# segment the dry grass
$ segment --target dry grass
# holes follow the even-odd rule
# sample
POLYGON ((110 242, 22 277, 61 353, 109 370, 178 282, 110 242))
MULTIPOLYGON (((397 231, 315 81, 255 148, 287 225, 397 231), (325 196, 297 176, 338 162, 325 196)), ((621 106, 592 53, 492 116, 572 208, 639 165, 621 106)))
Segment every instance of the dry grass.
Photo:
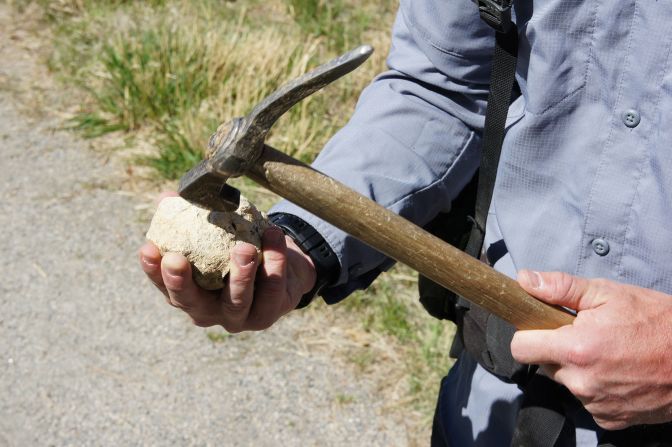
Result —
MULTIPOLYGON (((149 2, 61 1, 42 1, 43 7, 55 30, 56 42, 50 65, 53 70, 89 93, 89 99, 73 119, 72 125, 89 138, 117 131, 132 132, 158 148, 158 154, 145 160, 165 178, 176 179, 200 158, 208 136, 219 122, 247 113, 251 107, 281 84, 338 54, 353 42, 367 41, 380 49, 371 61, 354 74, 329 87, 327 91, 304 100, 282 119, 271 136, 271 143, 307 162, 333 133, 345 123, 354 106, 357 94, 383 66, 384 55, 389 44, 387 24, 376 22, 381 28, 364 28, 371 16, 366 12, 344 14, 344 11, 366 11, 337 1, 338 8, 317 6, 313 21, 299 11, 301 1, 243 2, 224 2, 212 0, 149 2), (328 33, 336 33, 339 39, 332 39, 328 33)), ((387 0, 385 9, 391 21, 393 1, 387 0)))
MULTIPOLYGON (((330 308, 327 316, 339 326, 349 328, 345 338, 352 343, 347 351, 350 359, 362 373, 376 376, 381 391, 390 398, 390 407, 399 411, 403 410, 418 432, 427 435, 431 421, 440 380, 447 372, 453 361, 448 356, 455 326, 429 317, 418 301, 416 274, 407 267, 400 265, 380 276, 369 289, 356 293, 344 301, 330 308)), ((321 304, 310 311, 326 314, 325 305, 321 304)))
MULTIPOLYGON (((354 73, 296 106, 275 126, 270 144, 309 162, 329 137, 348 120, 359 92, 383 68, 396 1, 358 3, 353 0, 256 0, 233 2, 210 0, 123 1, 81 0, 13 0, 17 9, 38 5, 51 34, 49 67, 65 86, 77 88, 79 100, 68 124, 95 142, 115 142, 145 154, 135 161, 150 166, 160 178, 175 179, 200 159, 208 137, 219 122, 247 113, 253 105, 281 84, 359 43, 371 43, 377 50, 371 60, 354 73)), ((372 287, 327 310, 324 304, 316 303, 303 313, 314 323, 305 325, 306 339, 317 348, 343 355, 358 372, 373 379, 390 404, 390 412, 402 416, 414 439, 427 440, 439 379, 451 365, 447 355, 454 329, 427 316, 417 301, 415 274, 405 267, 397 267, 379 278, 372 287), (325 346, 324 327, 337 334, 325 346)), ((262 208, 267 208, 278 198, 244 179, 237 179, 235 185, 262 208)), ((209 334, 211 341, 226 342, 227 337, 209 334)))

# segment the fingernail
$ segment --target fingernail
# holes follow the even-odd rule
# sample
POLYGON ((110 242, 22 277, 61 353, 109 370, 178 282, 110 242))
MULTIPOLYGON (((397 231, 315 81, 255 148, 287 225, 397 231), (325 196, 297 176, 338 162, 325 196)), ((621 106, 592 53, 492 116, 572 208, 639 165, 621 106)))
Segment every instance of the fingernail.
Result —
POLYGON ((528 271, 528 277, 530 285, 535 289, 540 289, 543 285, 543 279, 539 272, 535 271, 528 271))
POLYGON ((169 274, 173 276, 179 276, 183 273, 182 269, 182 265, 181 261, 179 257, 173 254, 169 253, 163 259, 162 266, 166 271, 169 274))
POLYGON ((141 258, 143 263, 149 267, 154 268, 158 266, 158 263, 154 260, 143 255, 141 258))
POLYGON ((242 253, 235 251, 232 252, 232 257, 235 263, 240 267, 244 267, 249 265, 256 260, 256 253, 253 255, 249 253, 242 253))

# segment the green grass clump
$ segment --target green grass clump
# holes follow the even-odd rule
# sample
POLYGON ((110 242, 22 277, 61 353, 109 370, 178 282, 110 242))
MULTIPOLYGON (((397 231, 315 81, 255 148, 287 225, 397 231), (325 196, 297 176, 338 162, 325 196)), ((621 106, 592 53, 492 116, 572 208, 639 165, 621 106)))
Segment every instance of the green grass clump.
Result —
POLYGON ((144 120, 151 119, 160 121, 166 117, 177 116, 199 105, 203 99, 213 93, 208 78, 205 74, 206 52, 205 48, 189 46, 184 37, 164 29, 151 29, 146 31, 136 30, 139 34, 137 39, 120 39, 116 44, 106 44, 103 48, 102 64, 109 75, 97 99, 103 111, 114 115, 130 129, 136 128, 144 120))
MULTIPOLYGON (((155 153, 139 161, 153 167, 160 176, 170 179, 178 178, 202 157, 209 137, 218 123, 248 113, 253 106, 281 85, 360 42, 366 32, 375 43, 384 42, 375 58, 357 72, 298 104, 283 118, 270 137, 270 143, 304 161, 311 161, 330 136, 345 123, 353 108, 359 91, 382 69, 388 30, 386 26, 375 32, 366 27, 371 8, 354 6, 344 0, 332 2, 288 0, 237 2, 223 2, 214 0, 128 1, 107 2, 90 0, 42 0, 42 4, 55 31, 55 49, 50 61, 51 69, 61 74, 65 82, 76 85, 88 98, 72 121, 72 127, 91 139, 117 131, 136 133, 156 148, 155 153)), ((391 12, 394 2, 386 0, 391 12)))
POLYGON ((371 16, 362 8, 354 7, 341 0, 287 0, 289 11, 295 21, 301 28, 307 34, 324 38, 328 47, 338 52, 342 52, 352 47, 359 45, 365 30, 370 24, 371 16))
POLYGON ((147 122, 163 123, 171 117, 178 117, 198 107, 204 99, 216 92, 208 78, 205 65, 207 61, 206 48, 190 46, 185 37, 168 29, 159 28, 143 30, 134 27, 128 32, 135 37, 121 36, 103 44, 100 56, 101 79, 93 86, 86 86, 95 100, 96 110, 92 112, 82 113, 75 118, 76 127, 84 130, 89 129, 86 136, 97 136, 109 131, 122 130, 128 131, 137 129, 147 122))
MULTIPOLYGON (((446 374, 453 362, 448 355, 454 332, 454 325, 447 322, 434 319, 427 314, 418 301, 416 274, 404 266, 397 266, 389 272, 382 274, 367 290, 357 292, 339 305, 349 314, 359 315, 366 330, 386 335, 391 338, 398 351, 407 380, 407 390, 412 404, 425 418, 424 422, 428 424, 434 408, 438 384, 441 378, 446 374)), ((364 371, 374 366, 375 357, 368 349, 354 354, 353 361, 364 371)))
POLYGON ((159 151, 157 155, 145 157, 141 159, 141 163, 145 164, 155 169, 163 178, 170 179, 178 179, 192 167, 196 165, 203 157, 203 150, 199 147, 194 147, 190 141, 181 132, 179 128, 171 127, 171 124, 167 124, 168 128, 166 128, 158 141, 159 151))

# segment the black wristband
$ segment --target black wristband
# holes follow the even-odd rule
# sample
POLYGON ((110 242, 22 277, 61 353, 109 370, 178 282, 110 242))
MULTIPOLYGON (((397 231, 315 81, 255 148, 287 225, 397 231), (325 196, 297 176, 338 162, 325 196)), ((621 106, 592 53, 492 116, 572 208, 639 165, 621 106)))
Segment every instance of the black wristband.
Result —
POLYGON ((316 281, 314 286, 310 291, 303 295, 296 308, 299 309, 307 306, 314 298, 319 293, 322 288, 332 283, 336 280, 340 272, 340 264, 337 257, 329 245, 319 233, 310 225, 302 219, 292 214, 280 213, 269 214, 269 220, 274 224, 282 229, 286 234, 290 236, 301 249, 305 253, 310 257, 314 264, 316 271, 316 281))

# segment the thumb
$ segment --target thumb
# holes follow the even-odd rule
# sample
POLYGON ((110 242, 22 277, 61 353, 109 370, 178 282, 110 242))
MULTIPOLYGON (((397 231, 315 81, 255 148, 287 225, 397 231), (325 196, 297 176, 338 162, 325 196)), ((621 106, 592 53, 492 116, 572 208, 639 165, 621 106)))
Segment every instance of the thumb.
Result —
POLYGON ((518 274, 518 282, 528 293, 541 300, 553 305, 562 306, 579 311, 596 307, 600 305, 605 301, 598 292, 599 286, 595 281, 570 275, 562 272, 540 272, 528 270, 521 270, 518 274))

